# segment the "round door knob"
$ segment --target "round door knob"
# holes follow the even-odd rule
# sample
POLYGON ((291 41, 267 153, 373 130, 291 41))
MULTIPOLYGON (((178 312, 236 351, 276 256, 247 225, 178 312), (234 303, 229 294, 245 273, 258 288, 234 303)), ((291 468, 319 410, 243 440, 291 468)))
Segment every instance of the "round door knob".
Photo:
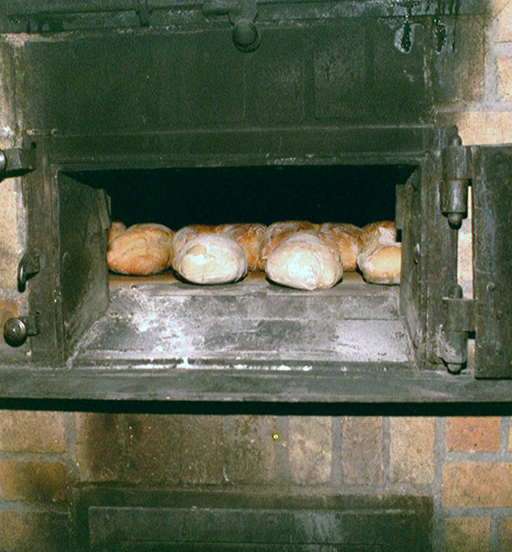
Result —
POLYGON ((27 326, 25 322, 19 318, 10 318, 5 322, 4 327, 4 338, 7 343, 11 345, 20 345, 24 343, 26 339, 28 334, 28 330, 27 326))

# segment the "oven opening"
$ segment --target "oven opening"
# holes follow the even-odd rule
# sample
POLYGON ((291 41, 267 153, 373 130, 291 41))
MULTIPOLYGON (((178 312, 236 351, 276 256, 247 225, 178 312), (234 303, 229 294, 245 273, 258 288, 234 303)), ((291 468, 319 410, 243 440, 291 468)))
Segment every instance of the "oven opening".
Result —
MULTIPOLYGON (((283 370, 327 368, 343 363, 392 365, 404 367, 410 362, 408 339, 399 312, 399 286, 367 284, 359 272, 345 272, 341 281, 331 289, 306 291, 271 284, 263 271, 255 271, 235 284, 204 286, 188 284, 176 278, 171 269, 155 276, 144 277, 109 274, 110 309, 92 328, 82 341, 75 356, 81 364, 96 363, 111 359, 118 363, 165 365, 173 364, 179 368, 228 366, 234 369, 276 367, 283 370)), ((161 170, 117 170, 65 173, 72 181, 105 191, 111 199, 112 219, 128 225, 150 222, 162 224, 175 231, 189 224, 260 223, 267 225, 277 221, 303 220, 315 223, 335 222, 350 223, 360 227, 373 221, 395 220, 397 184, 404 184, 416 168, 408 165, 322 165, 296 166, 275 166, 180 168, 161 170)))

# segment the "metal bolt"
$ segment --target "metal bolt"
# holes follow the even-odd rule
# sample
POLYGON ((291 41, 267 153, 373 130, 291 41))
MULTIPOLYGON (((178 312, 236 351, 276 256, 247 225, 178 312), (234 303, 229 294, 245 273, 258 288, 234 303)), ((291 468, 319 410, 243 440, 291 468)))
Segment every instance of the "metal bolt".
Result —
POLYGON ((486 287, 487 291, 492 292, 496 289, 496 288, 495 284, 491 282, 486 287))
POLYGON ((5 171, 7 167, 7 158, 4 151, 0 150, 0 173, 6 172, 5 171))
POLYGON ((243 52, 249 52, 257 49, 260 43, 260 35, 257 27, 251 20, 240 20, 235 25, 233 31, 233 40, 236 47, 243 52))
POLYGON ((271 437, 274 442, 276 442, 280 441, 281 437, 279 433, 275 432, 274 432, 271 437))

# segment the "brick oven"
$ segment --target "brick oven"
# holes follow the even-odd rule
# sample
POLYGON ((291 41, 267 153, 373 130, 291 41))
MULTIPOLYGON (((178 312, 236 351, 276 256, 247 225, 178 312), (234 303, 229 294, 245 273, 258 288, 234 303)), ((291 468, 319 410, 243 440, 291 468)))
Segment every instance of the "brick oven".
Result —
POLYGON ((0 540, 1 550, 188 550, 509 550, 512 545, 511 367, 510 218, 511 143, 512 81, 512 5, 505 1, 379 0, 317 2, 224 2, 7 0, 0 9, 1 123, 0 319, 4 336, 0 350, 0 540), (404 244, 401 287, 369 286, 349 278, 333 290, 318 294, 276 289, 256 280, 223 287, 193 288, 170 279, 108 278, 105 260, 105 232, 112 216, 132 223, 150 219, 177 228, 185 224, 299 218, 321 221, 339 218, 359 224, 384 217, 396 220, 404 244))

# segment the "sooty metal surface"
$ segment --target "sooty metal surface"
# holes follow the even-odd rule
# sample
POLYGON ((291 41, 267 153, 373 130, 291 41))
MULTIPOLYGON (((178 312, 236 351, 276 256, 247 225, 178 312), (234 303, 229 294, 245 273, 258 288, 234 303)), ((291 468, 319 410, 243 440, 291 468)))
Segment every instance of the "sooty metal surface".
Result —
POLYGON ((332 289, 311 293, 284 288, 269 283, 260 276, 255 275, 247 281, 232 285, 200 287, 175 281, 169 284, 135 284, 119 287, 112 292, 110 311, 93 326, 72 362, 82 366, 107 364, 113 361, 120 364, 165 364, 187 368, 204 363, 237 369, 252 361, 276 363, 285 370, 287 361, 302 362, 304 371, 312 369, 309 363, 314 361, 333 362, 340 361, 366 363, 405 363, 409 360, 407 339, 398 316, 396 288, 364 284, 358 276, 347 274, 343 282, 332 289))
POLYGON ((431 550, 430 526, 432 513, 432 499, 425 497, 371 496, 335 496, 318 498, 304 495, 291 495, 283 497, 229 493, 188 493, 162 494, 115 490, 91 490, 84 495, 79 503, 82 525, 89 534, 82 539, 90 545, 83 551, 128 550, 132 552, 163 551, 185 551, 189 552, 249 550, 254 551, 323 552, 348 551, 389 552, 393 550, 423 552, 431 550))

